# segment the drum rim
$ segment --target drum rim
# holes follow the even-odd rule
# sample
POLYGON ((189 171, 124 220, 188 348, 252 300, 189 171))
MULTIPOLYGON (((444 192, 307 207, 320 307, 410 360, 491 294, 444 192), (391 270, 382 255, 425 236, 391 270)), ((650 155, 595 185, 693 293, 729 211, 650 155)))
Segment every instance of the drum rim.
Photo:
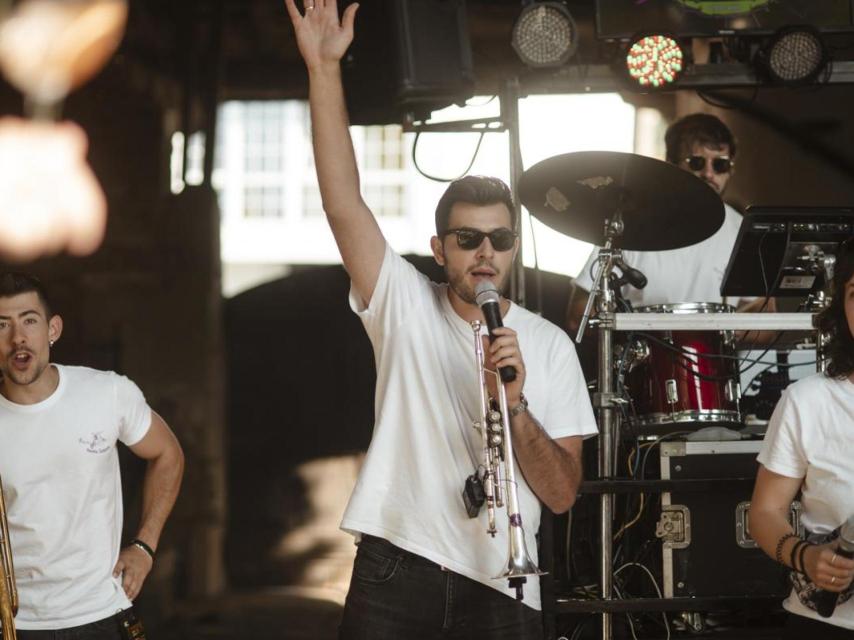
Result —
POLYGON ((707 423, 721 423, 738 424, 742 422, 741 411, 720 409, 709 409, 707 410, 685 410, 672 413, 650 413, 634 417, 627 420, 628 424, 635 426, 665 426, 682 423, 696 422, 707 423))
POLYGON ((683 303, 665 303, 639 306, 635 308, 635 312, 644 313, 730 313, 735 312, 735 307, 729 304, 709 302, 685 302, 683 303))

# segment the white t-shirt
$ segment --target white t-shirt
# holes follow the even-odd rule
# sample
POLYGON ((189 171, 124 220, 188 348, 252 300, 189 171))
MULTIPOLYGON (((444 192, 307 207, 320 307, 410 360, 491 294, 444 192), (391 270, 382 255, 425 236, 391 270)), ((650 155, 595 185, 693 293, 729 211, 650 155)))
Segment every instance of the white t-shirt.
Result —
MULTIPOLYGON (((841 380, 829 378, 822 374, 815 374, 791 384, 785 391, 771 418, 758 459, 769 471, 791 478, 803 478, 801 503, 803 507, 802 522, 808 530, 818 533, 828 533, 846 521, 854 512, 854 384, 847 379, 841 380)), ((819 620, 831 622, 839 626, 854 629, 854 598, 838 605, 832 618, 826 619, 802 605, 794 593, 784 602, 784 607, 790 612, 819 620)))
MULTIPOLYGON (((623 258, 627 265, 639 270, 647 277, 648 283, 644 289, 639 290, 630 285, 623 285, 622 294, 635 307, 657 304, 692 302, 726 302, 720 293, 723 278, 743 217, 729 205, 725 205, 725 220, 720 229, 706 240, 691 246, 673 250, 652 252, 622 251, 623 258)), ((593 283, 597 253, 595 248, 584 267, 575 280, 575 284, 589 292, 593 283)))
MULTIPOLYGON (((363 533, 381 537, 402 548, 514 597, 505 579, 493 580, 507 563, 508 551, 506 509, 496 513, 498 533, 494 539, 487 534, 486 508, 474 520, 467 517, 461 495, 465 480, 482 461, 481 435, 473 427, 479 403, 473 332, 470 324, 458 316, 448 301, 447 285, 434 284, 387 246, 379 278, 368 309, 353 288, 349 300, 362 321, 374 348, 377 372, 374 433, 364 464, 343 519, 342 528, 354 534, 363 533)), ((531 411, 552 438, 596 434, 596 426, 580 366, 568 336, 556 326, 512 303, 502 322, 516 331, 526 368, 525 394, 531 411)), ((518 494, 528 550, 536 562, 535 535, 539 527, 540 505, 517 468, 518 494)), ((539 580, 532 577, 524 586, 524 604, 540 609, 539 580)))
POLYGON ((53 365, 59 373, 59 385, 51 396, 37 404, 19 405, 0 395, 0 464, 19 599, 16 625, 20 630, 60 629, 89 623, 112 615, 132 605, 112 572, 119 555, 123 513, 117 439, 131 446, 143 438, 151 423, 151 411, 137 385, 121 375, 80 367, 53 365))

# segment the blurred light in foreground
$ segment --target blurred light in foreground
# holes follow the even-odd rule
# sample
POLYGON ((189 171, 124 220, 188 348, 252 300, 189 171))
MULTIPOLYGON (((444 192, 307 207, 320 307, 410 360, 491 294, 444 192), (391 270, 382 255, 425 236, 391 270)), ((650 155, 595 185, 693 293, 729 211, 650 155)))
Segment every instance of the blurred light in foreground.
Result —
POLYGON ((86 162, 87 138, 83 130, 71 122, 57 123, 36 122, 6 117, 0 119, 0 231, 0 257, 13 261, 25 261, 64 250, 76 255, 91 254, 100 244, 104 235, 106 220, 106 199, 94 174, 86 162))
POLYGON ((0 27, 0 67, 7 80, 24 94, 29 107, 37 114, 41 111, 48 111, 63 100, 70 91, 85 82, 103 67, 119 45, 124 31, 128 9, 126 0, 26 0, 17 4, 0 27))

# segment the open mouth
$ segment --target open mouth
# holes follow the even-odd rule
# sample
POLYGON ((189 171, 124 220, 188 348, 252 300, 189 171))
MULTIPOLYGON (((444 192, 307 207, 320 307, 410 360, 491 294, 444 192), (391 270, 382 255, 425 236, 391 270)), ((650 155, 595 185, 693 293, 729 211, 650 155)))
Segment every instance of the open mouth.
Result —
POLYGON ((497 272, 495 270, 488 267, 477 267, 470 272, 474 277, 479 278, 490 278, 496 276, 497 272))
POLYGON ((20 351, 13 355, 12 359, 13 363, 16 368, 23 369, 27 367, 32 360, 34 356, 30 353, 25 351, 20 351))

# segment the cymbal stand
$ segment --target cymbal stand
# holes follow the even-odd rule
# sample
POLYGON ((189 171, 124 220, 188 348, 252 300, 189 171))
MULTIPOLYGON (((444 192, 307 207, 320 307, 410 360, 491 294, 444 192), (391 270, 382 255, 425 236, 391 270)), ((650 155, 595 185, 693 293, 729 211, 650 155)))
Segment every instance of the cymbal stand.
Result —
MULTIPOLYGON (((621 214, 618 209, 612 218, 605 221, 605 245, 599 252, 596 275, 575 342, 580 343, 591 313, 594 299, 597 305, 598 351, 598 391, 594 396, 594 404, 599 416, 598 472, 601 480, 613 479, 615 472, 615 447, 619 426, 619 415, 616 410, 616 395, 614 391, 613 348, 614 315, 616 308, 614 293, 611 289, 609 279, 615 264, 621 257, 621 251, 613 246, 615 241, 622 233, 624 228, 621 214)), ((613 562, 612 533, 614 502, 614 494, 604 493, 600 496, 600 581, 601 599, 612 600, 613 588, 613 562)), ((602 611, 602 640, 613 639, 612 616, 611 611, 602 611)))

